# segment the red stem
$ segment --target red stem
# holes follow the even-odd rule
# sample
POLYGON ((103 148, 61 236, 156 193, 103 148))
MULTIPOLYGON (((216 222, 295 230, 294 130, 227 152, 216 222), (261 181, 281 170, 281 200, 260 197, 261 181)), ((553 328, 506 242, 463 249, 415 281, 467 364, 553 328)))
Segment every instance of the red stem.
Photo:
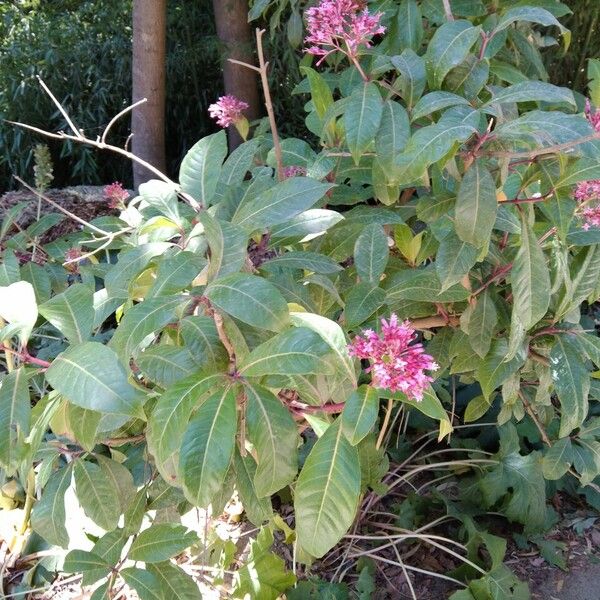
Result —
POLYGON ((50 362, 39 359, 30 355, 27 351, 21 352, 16 351, 5 345, 4 344, 2 350, 9 352, 17 357, 21 360, 26 363, 37 365, 44 368, 47 368, 51 366, 50 362))

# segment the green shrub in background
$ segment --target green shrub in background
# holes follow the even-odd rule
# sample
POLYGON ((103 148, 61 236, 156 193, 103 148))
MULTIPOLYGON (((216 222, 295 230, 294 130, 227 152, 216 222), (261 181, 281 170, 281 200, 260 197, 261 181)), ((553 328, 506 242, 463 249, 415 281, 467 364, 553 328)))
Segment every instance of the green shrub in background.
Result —
MULTIPOLYGON (((85 124, 88 135, 99 133, 112 117, 131 102, 131 0, 108 0, 101 2, 73 0, 67 4, 60 2, 26 5, 19 9, 17 4, 4 3, 0 8, 0 118, 58 130, 64 128, 65 123, 40 90, 35 76, 41 76, 67 108, 76 123, 85 124)), ((168 23, 167 134, 167 151, 170 169, 175 172, 184 153, 198 138, 215 129, 206 114, 206 107, 219 93, 221 82, 218 41, 215 36, 210 0, 180 0, 169 3, 168 23)), ((52 143, 51 147, 55 164, 57 187, 72 184, 91 184, 119 180, 130 183, 131 167, 127 162, 106 153, 99 154, 86 147, 52 143)), ((22 175, 31 171, 34 140, 28 132, 0 123, 0 190, 10 187, 12 173, 22 175)), ((129 134, 128 120, 122 120, 112 131, 114 143, 124 144, 129 134)))

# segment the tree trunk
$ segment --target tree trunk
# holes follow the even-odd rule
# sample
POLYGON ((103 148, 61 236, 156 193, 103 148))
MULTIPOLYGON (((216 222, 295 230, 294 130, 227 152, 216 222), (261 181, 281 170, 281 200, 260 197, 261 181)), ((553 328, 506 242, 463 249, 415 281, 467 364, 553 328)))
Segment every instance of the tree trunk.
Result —
MULTIPOLYGON (((249 108, 245 113, 249 120, 257 118, 260 114, 260 103, 257 73, 244 67, 231 63, 226 59, 231 58, 252 64, 256 64, 253 52, 254 44, 253 30, 247 20, 249 7, 247 0, 213 0, 217 34, 223 46, 223 73, 225 93, 233 95, 249 104, 249 108)), ((235 127, 228 127, 230 149, 237 147, 242 141, 235 127)))
MULTIPOLYGON (((133 53, 132 68, 133 102, 147 97, 147 102, 134 109, 132 113, 132 152, 163 172, 166 172, 165 138, 166 57, 166 0, 133 0, 133 53)), ((136 189, 142 183, 153 177, 151 173, 140 165, 134 163, 133 167, 134 185, 136 189)))

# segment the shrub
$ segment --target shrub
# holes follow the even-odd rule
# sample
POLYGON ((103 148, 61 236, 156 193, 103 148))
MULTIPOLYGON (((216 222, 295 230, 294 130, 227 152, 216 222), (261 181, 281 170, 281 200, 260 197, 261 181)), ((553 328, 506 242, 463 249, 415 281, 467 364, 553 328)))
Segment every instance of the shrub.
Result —
MULTIPOLYGON (((442 440, 453 431, 457 416, 470 423, 486 415, 499 423, 499 441, 490 460, 466 464, 461 493, 486 511, 500 512, 530 533, 540 532, 551 519, 545 496, 556 486, 582 485, 591 494, 600 473, 596 365, 600 366, 600 345, 583 307, 599 298, 600 233, 595 222, 600 151, 594 107, 585 112, 570 91, 541 81, 543 70, 533 24, 569 43, 569 35, 556 18, 566 7, 549 2, 372 2, 364 14, 362 1, 324 1, 307 13, 313 66, 302 66, 303 79, 296 91, 307 95, 306 128, 321 141, 317 148, 296 137, 275 144, 263 125, 228 157, 224 131, 201 139, 182 161, 178 183, 157 179, 144 184, 117 219, 104 218, 44 248, 48 263, 19 265, 17 241, 6 240, 0 293, 8 371, 0 389, 3 431, 0 458, 5 475, 26 489, 25 524, 32 506, 31 527, 50 544, 69 550, 62 570, 84 573, 84 583, 102 582, 98 598, 120 578, 145 598, 148 589, 194 586, 170 559, 199 540, 179 522, 192 507, 209 508, 218 515, 235 489, 250 521, 262 529, 227 589, 235 597, 275 598, 293 584, 294 576, 270 550, 275 529, 283 530, 298 562, 308 564, 330 551, 353 525, 361 498, 385 493, 391 413, 401 406, 408 415, 426 415, 442 440), (75 548, 65 516, 65 494, 73 490, 85 514, 102 530, 85 548, 75 548), (274 513, 271 497, 293 496, 293 523, 274 513), (467 407, 454 406, 451 392, 457 380, 472 392, 467 407), (71 246, 69 270, 59 267, 71 246), (125 559, 147 563, 144 571, 125 559), (527 423, 527 441, 517 433, 527 423), (168 508, 156 519, 150 510, 168 508)), ((470 531, 487 544, 491 560, 469 554, 471 564, 490 572, 455 598, 525 598, 525 590, 501 562, 505 551, 471 524, 470 531)), ((233 550, 211 545, 214 564, 229 570, 233 550)))

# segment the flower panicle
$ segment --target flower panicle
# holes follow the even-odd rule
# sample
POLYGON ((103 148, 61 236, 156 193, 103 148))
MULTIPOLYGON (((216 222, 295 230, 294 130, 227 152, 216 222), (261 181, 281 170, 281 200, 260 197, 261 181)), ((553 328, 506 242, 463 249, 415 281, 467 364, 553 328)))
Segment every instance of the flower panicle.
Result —
POLYGON ((211 117, 214 118, 219 126, 225 128, 244 119, 243 111, 249 108, 249 104, 231 95, 226 95, 218 98, 217 102, 210 105, 208 110, 211 117))
POLYGON ((415 343, 416 333, 409 320, 400 323, 396 315, 392 313, 389 320, 381 319, 381 335, 371 330, 365 330, 362 335, 357 335, 349 346, 349 355, 362 359, 369 360, 370 364, 366 371, 372 373, 372 385, 377 388, 385 388, 393 392, 401 391, 409 398, 415 401, 421 401, 425 390, 434 379, 425 372, 439 369, 432 356, 425 353, 422 343, 415 343))
POLYGON ((107 201, 110 208, 123 208, 125 202, 129 197, 129 193, 120 182, 115 182, 104 187, 103 194, 106 201, 107 201))
POLYGON ((310 8, 306 12, 306 19, 308 35, 305 39, 307 53, 321 57, 318 64, 324 60, 331 52, 340 51, 354 59, 358 54, 361 47, 369 48, 373 37, 386 31, 380 23, 382 13, 371 14, 366 7, 366 1, 350 0, 322 0, 318 5, 310 8))

